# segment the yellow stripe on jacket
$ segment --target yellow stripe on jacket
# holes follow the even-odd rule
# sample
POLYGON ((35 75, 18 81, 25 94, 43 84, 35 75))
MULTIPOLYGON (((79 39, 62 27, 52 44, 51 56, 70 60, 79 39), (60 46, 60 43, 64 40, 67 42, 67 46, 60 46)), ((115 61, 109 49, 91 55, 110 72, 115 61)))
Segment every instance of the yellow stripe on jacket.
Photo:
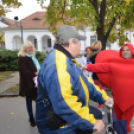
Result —
POLYGON ((57 50, 56 51, 56 64, 58 79, 60 87, 60 90, 63 98, 65 102, 69 107, 72 110, 82 118, 89 121, 90 123, 95 124, 96 121, 93 114, 89 114, 89 109, 87 106, 83 106, 82 108, 82 104, 81 102, 77 102, 78 98, 77 96, 73 96, 72 94, 72 90, 71 88, 72 86, 70 82, 70 74, 66 71, 67 69, 67 60, 65 55, 61 52, 57 50))
POLYGON ((106 90, 100 90, 100 88, 96 85, 94 83, 90 78, 85 75, 89 82, 93 84, 95 87, 95 89, 101 93, 104 100, 106 100, 110 97, 106 95, 108 94, 104 91, 106 90))
POLYGON ((81 83, 85 93, 86 99, 86 105, 88 108, 89 98, 89 93, 87 85, 86 85, 80 76, 79 75, 81 83))

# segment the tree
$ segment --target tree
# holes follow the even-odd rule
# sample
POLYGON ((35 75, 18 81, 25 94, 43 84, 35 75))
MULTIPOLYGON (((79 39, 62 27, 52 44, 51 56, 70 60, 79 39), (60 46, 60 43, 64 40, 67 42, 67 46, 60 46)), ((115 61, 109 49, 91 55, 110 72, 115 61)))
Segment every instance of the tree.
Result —
POLYGON ((3 16, 5 16, 7 12, 11 11, 8 9, 13 8, 19 8, 22 4, 17 0, 1 0, 0 3, 0 17, 3 16))
POLYGON ((46 8, 43 4, 44 0, 36 0, 41 3, 41 6, 45 8, 46 12, 44 16, 45 20, 44 24, 49 24, 50 26, 49 30, 54 34, 55 34, 57 30, 56 27, 59 23, 68 24, 77 26, 77 28, 82 29, 86 26, 90 26, 92 31, 96 31, 96 35, 98 39, 102 42, 102 50, 106 49, 106 44, 108 39, 110 43, 113 43, 119 40, 119 45, 122 45, 125 41, 129 41, 125 33, 126 30, 131 30, 134 26, 134 1, 132 0, 51 0, 49 6, 47 7, 46 8))

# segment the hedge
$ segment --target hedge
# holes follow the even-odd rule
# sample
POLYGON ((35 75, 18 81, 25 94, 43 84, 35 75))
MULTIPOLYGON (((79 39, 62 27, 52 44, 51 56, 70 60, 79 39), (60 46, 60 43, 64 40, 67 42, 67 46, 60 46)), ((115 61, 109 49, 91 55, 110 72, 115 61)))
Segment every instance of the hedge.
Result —
MULTIPOLYGON (((18 56, 17 58, 18 51, 7 50, 4 50, 0 51, 0 71, 18 71, 17 60, 18 62, 18 56)), ((36 57, 41 65, 42 63, 46 57, 46 55, 41 52, 37 51, 36 52, 36 57)))

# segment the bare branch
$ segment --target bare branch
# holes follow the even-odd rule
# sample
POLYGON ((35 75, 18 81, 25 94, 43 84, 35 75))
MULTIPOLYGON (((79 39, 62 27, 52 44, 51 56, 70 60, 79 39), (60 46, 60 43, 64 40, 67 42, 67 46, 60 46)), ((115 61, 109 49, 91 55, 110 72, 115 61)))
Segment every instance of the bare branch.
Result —
POLYGON ((64 24, 65 24, 64 17, 64 11, 66 7, 66 0, 64 0, 64 6, 62 8, 62 19, 64 24))
POLYGON ((109 36, 110 32, 111 32, 116 20, 118 19, 114 17, 113 18, 107 32, 105 36, 106 40, 109 36))
POLYGON ((99 15, 98 8, 98 4, 97 0, 89 0, 90 3, 91 1, 91 3, 94 7, 97 14, 99 15))

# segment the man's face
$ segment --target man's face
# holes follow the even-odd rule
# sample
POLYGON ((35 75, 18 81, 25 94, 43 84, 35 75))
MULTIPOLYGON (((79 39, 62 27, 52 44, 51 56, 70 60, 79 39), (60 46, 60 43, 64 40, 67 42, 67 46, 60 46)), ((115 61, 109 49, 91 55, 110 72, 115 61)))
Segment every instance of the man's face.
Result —
POLYGON ((71 46, 72 56, 74 57, 78 56, 78 55, 80 51, 81 45, 80 40, 77 39, 77 43, 74 43, 73 39, 72 38, 70 42, 71 46))
POLYGON ((133 55, 131 51, 127 45, 123 47, 122 52, 122 57, 126 59, 129 59, 133 57, 133 55))

